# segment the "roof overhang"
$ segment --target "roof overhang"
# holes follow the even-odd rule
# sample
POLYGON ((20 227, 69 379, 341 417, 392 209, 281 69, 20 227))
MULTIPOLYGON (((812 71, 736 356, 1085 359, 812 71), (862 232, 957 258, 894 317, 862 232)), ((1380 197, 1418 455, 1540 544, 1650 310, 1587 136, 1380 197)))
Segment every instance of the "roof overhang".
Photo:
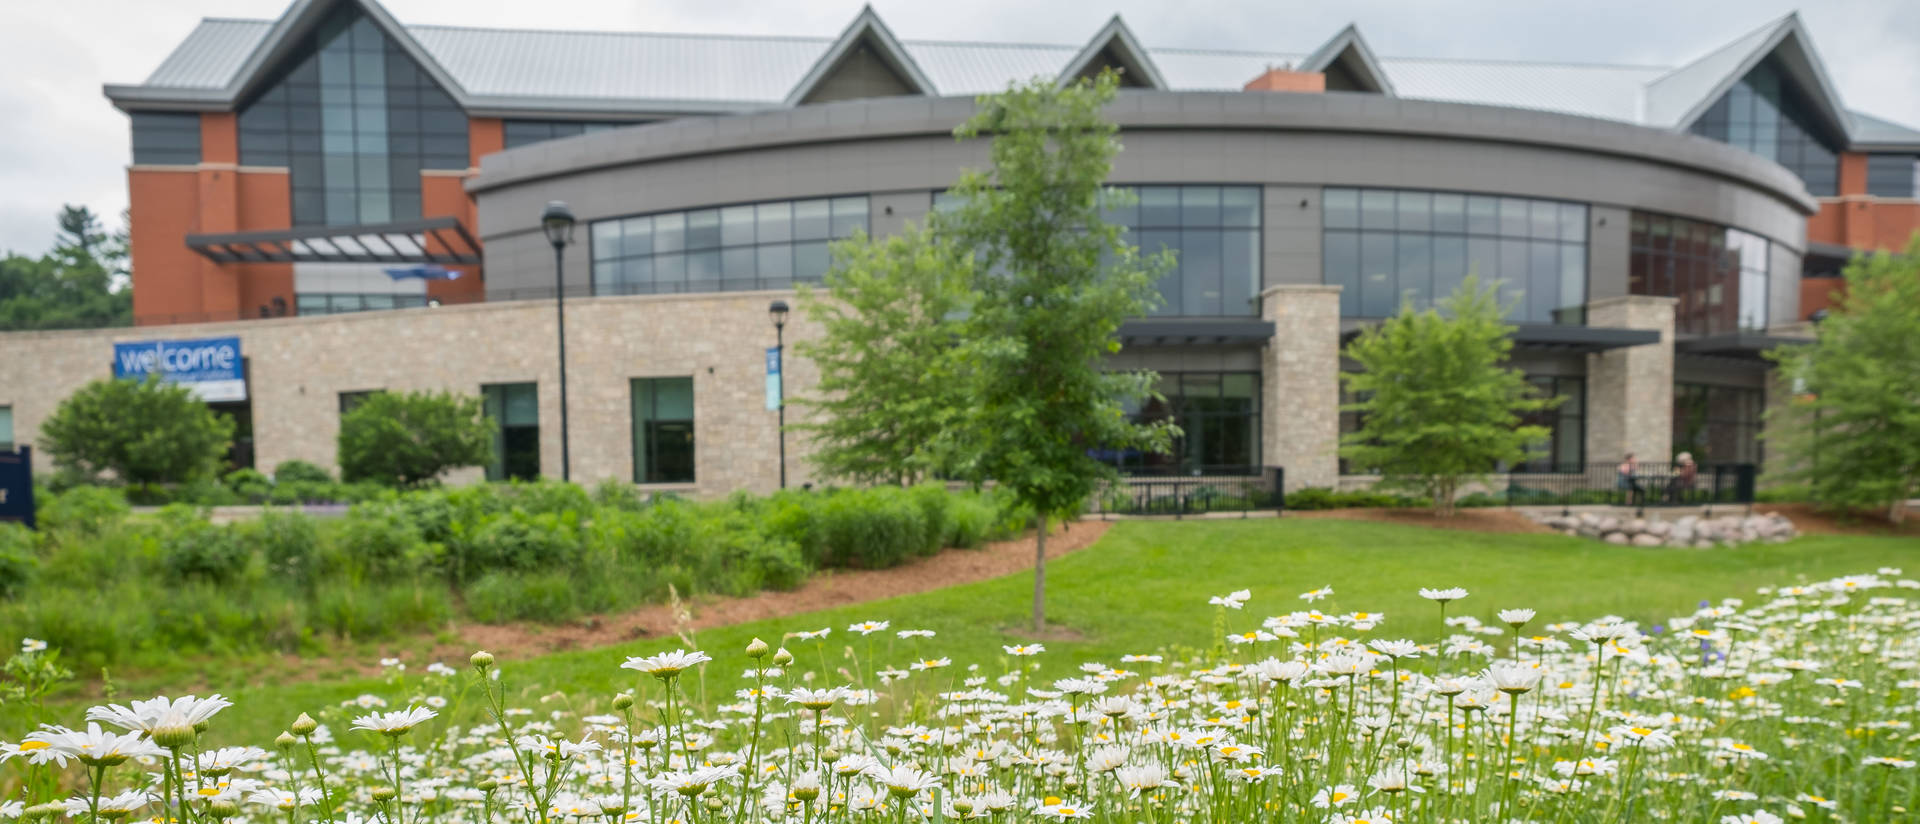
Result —
POLYGON ((1764 352, 1780 346, 1810 343, 1808 338, 1772 334, 1755 330, 1742 331, 1677 340, 1674 347, 1677 354, 1702 355, 1762 361, 1764 352))
POLYGON ((317 28, 329 13, 342 4, 354 5, 400 47, 429 76, 464 110, 476 109, 476 102, 385 8, 373 0, 297 0, 275 21, 224 88, 175 88, 134 85, 105 85, 102 92, 121 110, 233 110, 254 95, 272 78, 274 72, 300 45, 302 38, 317 28))
POLYGON ((236 233, 186 235, 186 245, 208 259, 220 264, 281 263, 379 263, 473 265, 481 263, 481 249, 456 217, 443 217, 373 225, 312 227, 236 233))
POLYGON ((1064 86, 1072 82, 1088 69, 1103 52, 1110 50, 1121 63, 1123 69, 1144 87, 1155 90, 1168 90, 1168 85, 1147 51, 1117 13, 1065 66, 1057 77, 1058 85, 1064 86))
MULTIPOLYGON (((1549 324, 1523 324, 1515 326, 1509 336, 1516 350, 1564 354, 1588 354, 1657 343, 1661 340, 1661 334, 1655 330, 1549 324)), ((1344 330, 1342 337, 1343 344, 1355 340, 1365 329, 1375 327, 1378 323, 1367 323, 1344 330)))
POLYGON ((1716 80, 1708 93, 1694 101, 1673 126, 1677 130, 1686 131, 1716 102, 1753 69, 1770 56, 1777 56, 1790 81, 1796 83, 1814 105, 1815 112, 1843 146, 1850 143, 1853 130, 1851 116, 1843 106, 1840 98, 1796 11, 1781 19, 1757 47, 1750 50, 1727 72, 1716 80))
POLYGON ((1253 319, 1218 318, 1145 318, 1124 321, 1117 334, 1124 346, 1179 345, 1224 345, 1265 343, 1273 337, 1276 325, 1269 321, 1253 319))

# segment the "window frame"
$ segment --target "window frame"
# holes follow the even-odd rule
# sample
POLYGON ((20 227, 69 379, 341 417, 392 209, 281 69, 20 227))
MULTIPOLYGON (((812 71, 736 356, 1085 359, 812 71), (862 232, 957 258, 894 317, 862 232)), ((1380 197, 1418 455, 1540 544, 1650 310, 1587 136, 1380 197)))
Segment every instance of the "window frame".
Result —
POLYGON ((632 470, 632 481, 638 485, 659 486, 697 484, 699 475, 698 385, 693 375, 655 375, 629 378, 629 398, 632 470), (655 439, 643 436, 643 423, 655 425, 685 425, 688 433, 687 473, 685 477, 650 479, 646 477, 657 464, 661 452, 655 439), (660 407, 658 385, 668 382, 685 381, 690 415, 685 418, 655 418, 651 416, 660 407), (648 417, 641 418, 640 395, 643 385, 650 389, 649 397, 653 407, 648 417))
POLYGON ((865 192, 799 198, 749 201, 609 216, 588 221, 589 272, 593 295, 708 293, 792 288, 795 283, 818 283, 832 266, 831 245, 861 233, 872 235, 873 193, 865 192), (744 207, 753 209, 753 219, 747 224, 756 235, 753 243, 727 244, 723 214, 744 207), (786 207, 786 238, 759 241, 761 207, 776 209, 786 207), (824 214, 803 219, 822 221, 823 235, 802 237, 798 204, 824 204, 824 214), (841 219, 836 209, 854 200, 862 201, 863 211, 859 226, 851 227, 847 234, 834 234, 841 219), (772 261, 765 251, 785 249, 786 273, 770 276, 763 274, 762 263, 772 261), (627 224, 645 220, 644 251, 628 251, 627 224), (819 273, 802 275, 803 263, 819 273), (731 267, 751 267, 751 277, 731 267), (636 271, 645 271, 644 281, 631 276, 636 271), (618 235, 605 234, 618 226, 618 235))

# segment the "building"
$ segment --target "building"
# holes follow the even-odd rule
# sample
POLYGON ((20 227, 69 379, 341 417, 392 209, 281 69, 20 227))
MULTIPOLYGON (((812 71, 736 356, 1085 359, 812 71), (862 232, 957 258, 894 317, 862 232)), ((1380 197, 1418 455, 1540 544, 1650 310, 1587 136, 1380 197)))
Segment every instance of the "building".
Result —
MULTIPOLYGON (((1711 462, 1760 462, 1760 415, 1771 396, 1760 350, 1803 331, 1850 253, 1897 246, 1920 225, 1920 131, 1847 110, 1796 15, 1668 67, 1377 57, 1355 27, 1272 54, 1149 47, 1116 16, 1078 46, 902 41, 869 9, 833 38, 495 30, 400 24, 373 0, 299 0, 277 20, 205 20, 144 83, 105 89, 133 126, 132 211, 136 329, 0 336, 6 347, 35 354, 0 366, 0 403, 23 442, 65 391, 102 374, 110 342, 236 336, 245 352, 247 399, 231 402, 263 467, 293 456, 329 463, 340 411, 367 390, 427 387, 483 392, 502 423, 503 459, 489 474, 558 473, 554 255, 538 224, 545 203, 566 200, 581 223, 565 260, 573 476, 678 485, 705 493, 774 485, 776 425, 761 401, 762 349, 774 341, 763 307, 827 270, 829 241, 861 230, 885 235, 927 215, 962 168, 984 163, 984 147, 950 137, 977 95, 1032 76, 1069 80, 1114 67, 1128 87, 1111 109, 1125 143, 1112 182, 1138 190, 1138 205, 1113 215, 1143 247, 1179 251, 1162 310, 1127 324, 1116 364, 1160 370, 1168 408, 1188 433, 1169 456, 1113 456, 1138 472, 1286 466, 1290 486, 1353 483, 1336 460, 1341 340, 1410 299, 1424 302, 1473 272, 1502 281, 1520 324, 1514 361, 1544 390, 1569 399, 1542 421, 1555 432, 1533 469, 1691 452, 1711 462)), ((804 394, 812 375, 800 361, 787 365, 789 393, 804 394)), ((794 443, 795 477, 806 480, 804 449, 794 443)))

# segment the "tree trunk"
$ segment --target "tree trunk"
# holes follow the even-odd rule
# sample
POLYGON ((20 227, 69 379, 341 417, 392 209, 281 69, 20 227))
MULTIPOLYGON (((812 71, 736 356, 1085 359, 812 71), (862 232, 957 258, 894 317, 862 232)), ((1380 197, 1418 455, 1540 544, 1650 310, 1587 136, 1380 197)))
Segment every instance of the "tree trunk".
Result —
POLYGON ((1038 519, 1038 529, 1036 539, 1035 580, 1032 612, 1033 628, 1036 633, 1044 630, 1045 620, 1044 598, 1045 594, 1045 581, 1046 541, 1048 530, 1048 517, 1042 513, 1038 519))

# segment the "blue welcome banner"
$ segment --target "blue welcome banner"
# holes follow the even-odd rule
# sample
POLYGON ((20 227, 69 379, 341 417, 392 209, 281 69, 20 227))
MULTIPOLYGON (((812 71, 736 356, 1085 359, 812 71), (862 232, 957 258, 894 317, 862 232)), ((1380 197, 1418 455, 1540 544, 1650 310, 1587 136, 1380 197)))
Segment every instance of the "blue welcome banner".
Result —
POLYGON ((240 340, 237 336, 205 339, 137 342, 114 344, 114 375, 119 378, 139 380, 157 374, 163 382, 183 384, 202 400, 212 402, 244 401, 248 398, 240 340))

